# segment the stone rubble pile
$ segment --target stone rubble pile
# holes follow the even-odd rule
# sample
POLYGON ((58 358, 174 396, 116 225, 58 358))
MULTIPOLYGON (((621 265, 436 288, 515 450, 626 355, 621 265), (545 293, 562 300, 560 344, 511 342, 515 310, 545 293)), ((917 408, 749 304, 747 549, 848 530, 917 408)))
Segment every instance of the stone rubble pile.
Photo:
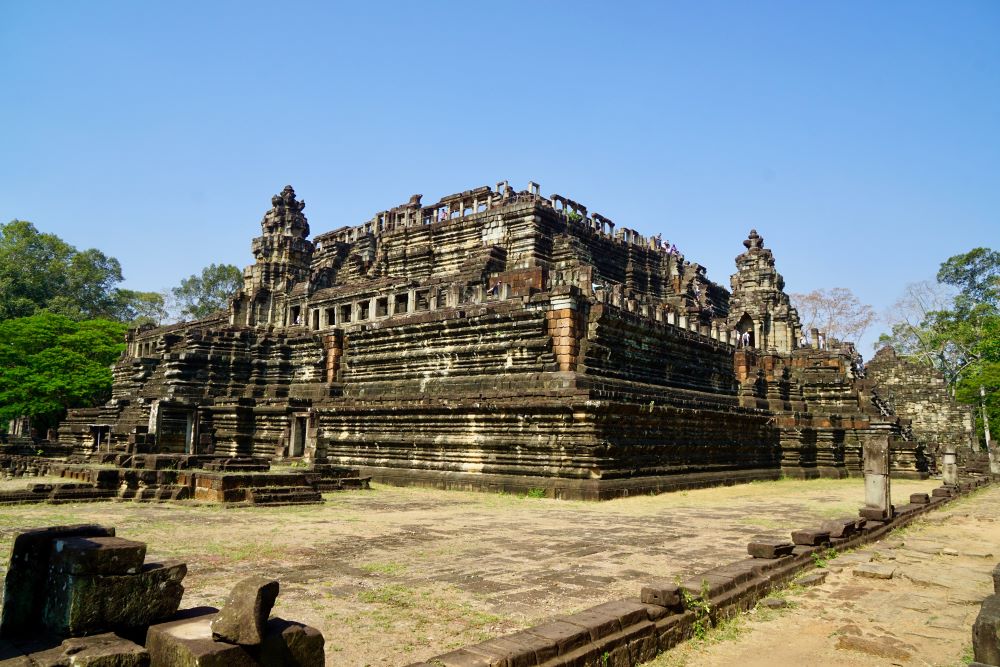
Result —
POLYGON ((15 537, 5 581, 0 628, 0 663, 28 667, 193 667, 201 665, 245 665, 249 667, 321 667, 324 663, 324 638, 317 629, 269 615, 279 592, 279 582, 253 577, 237 584, 221 609, 202 607, 178 611, 184 590, 182 583, 188 569, 180 562, 147 563, 145 543, 117 537, 114 528, 97 525, 72 525, 24 531, 15 537))

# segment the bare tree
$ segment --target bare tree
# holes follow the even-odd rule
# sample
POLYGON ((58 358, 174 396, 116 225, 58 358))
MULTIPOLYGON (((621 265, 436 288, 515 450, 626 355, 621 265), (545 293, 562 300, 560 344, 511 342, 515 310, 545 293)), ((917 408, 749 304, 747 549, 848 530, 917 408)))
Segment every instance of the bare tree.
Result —
POLYGON ((890 344, 899 353, 939 370, 953 389, 965 369, 978 361, 979 357, 967 343, 957 337, 948 335, 949 327, 934 327, 935 323, 951 309, 957 291, 950 286, 930 281, 907 284, 902 295, 883 315, 883 320, 890 328, 890 333, 881 335, 875 345, 879 348, 890 344))
POLYGON ((857 341, 876 319, 875 312, 870 305, 862 303, 849 288, 838 288, 818 289, 806 294, 791 294, 790 298, 798 311, 805 332, 815 328, 825 332, 828 339, 834 338, 843 341, 857 341))

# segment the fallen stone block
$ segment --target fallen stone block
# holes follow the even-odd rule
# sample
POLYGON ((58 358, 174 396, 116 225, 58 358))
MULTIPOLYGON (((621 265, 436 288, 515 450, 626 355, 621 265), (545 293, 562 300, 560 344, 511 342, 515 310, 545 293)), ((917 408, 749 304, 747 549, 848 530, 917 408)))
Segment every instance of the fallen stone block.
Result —
POLYGON ((859 528, 859 521, 855 518, 844 518, 824 521, 821 526, 821 530, 829 532, 831 538, 848 538, 854 535, 859 528))
POLYGON ((91 636, 64 640, 60 646, 44 651, 30 654, 31 664, 35 667, 149 667, 149 654, 145 648, 129 640, 112 633, 105 633, 91 636))
POLYGON ((766 608, 771 609, 779 609, 788 607, 787 601, 781 598, 766 598, 759 603, 766 608))
POLYGON ((764 536, 755 536, 749 544, 747 549, 750 556, 757 558, 765 558, 770 559, 790 555, 795 545, 786 539, 781 537, 762 535, 764 536))
POLYGON ((957 491, 954 487, 950 487, 942 486, 943 487, 938 487, 932 490, 932 497, 939 498, 948 498, 957 495, 957 491))
POLYGON ((909 502, 912 504, 917 504, 922 505, 930 503, 930 496, 926 493, 914 493, 910 495, 909 502))
POLYGON ((683 605, 680 588, 677 584, 671 583, 655 582, 642 587, 640 598, 642 603, 657 605, 676 611, 683 610, 683 605))
POLYGON ((853 571, 854 576, 879 579, 892 579, 897 569, 894 566, 875 563, 864 563, 855 567, 853 571))
POLYGON ((986 598, 983 602, 978 615, 974 623, 972 633, 974 657, 976 661, 990 665, 1000 665, 1000 595, 994 594, 986 598))
POLYGON ((279 592, 279 582, 262 577, 251 577, 238 583, 229 594, 222 609, 212 621, 213 636, 217 639, 243 645, 256 645, 261 643, 266 623, 279 592))
POLYGON ((139 573, 124 575, 82 575, 55 573, 51 580, 42 616, 45 627, 58 635, 75 636, 105 631, 141 627, 172 616, 178 608, 184 589, 181 582, 186 574, 186 564, 175 563, 147 563, 139 573))
POLYGON ((143 543, 116 537, 73 537, 54 539, 50 559, 50 571, 54 573, 115 575, 134 574, 142 568, 147 546, 143 543))
POLYGON ((15 536, 12 547, 10 560, 4 584, 3 607, 0 613, 0 637, 21 638, 37 630, 45 603, 52 543, 57 539, 76 537, 114 537, 114 528, 91 524, 59 526, 26 531, 15 536))
POLYGON ((830 531, 826 530, 804 529, 792 531, 791 535, 793 543, 797 545, 814 546, 820 546, 829 543, 830 537, 830 531))
POLYGON ((261 645, 250 651, 264 667, 323 667, 325 663, 324 637, 317 628, 275 617, 267 621, 261 645))

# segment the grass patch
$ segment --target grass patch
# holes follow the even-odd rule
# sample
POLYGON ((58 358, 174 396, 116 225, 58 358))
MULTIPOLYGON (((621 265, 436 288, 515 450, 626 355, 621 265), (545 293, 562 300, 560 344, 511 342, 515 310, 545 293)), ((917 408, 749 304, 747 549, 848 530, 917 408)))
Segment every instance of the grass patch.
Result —
POLYGON ((402 564, 393 562, 374 562, 372 563, 365 563, 360 565, 360 569, 369 574, 379 574, 394 575, 404 571, 406 567, 402 564))

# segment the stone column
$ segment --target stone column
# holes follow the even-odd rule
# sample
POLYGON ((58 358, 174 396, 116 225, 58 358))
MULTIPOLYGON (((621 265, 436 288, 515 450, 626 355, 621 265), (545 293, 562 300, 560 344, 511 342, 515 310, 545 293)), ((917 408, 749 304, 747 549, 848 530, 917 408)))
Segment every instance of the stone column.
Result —
POLYGON ((548 333, 551 339, 553 352, 560 371, 571 371, 576 370, 578 353, 580 348, 580 338, 586 335, 586 326, 579 308, 578 300, 570 295, 552 297, 550 304, 550 309, 545 315, 548 326, 548 333))
POLYGON ((957 453, 954 445, 950 444, 945 446, 945 450, 943 454, 942 469, 943 484, 946 486, 958 486, 959 481, 958 474, 957 453))
POLYGON ((892 509, 890 492, 889 459, 890 455, 889 436, 877 436, 867 439, 863 444, 863 464, 865 487, 865 507, 861 509, 860 514, 863 518, 871 520, 884 520, 892 517, 892 509))

